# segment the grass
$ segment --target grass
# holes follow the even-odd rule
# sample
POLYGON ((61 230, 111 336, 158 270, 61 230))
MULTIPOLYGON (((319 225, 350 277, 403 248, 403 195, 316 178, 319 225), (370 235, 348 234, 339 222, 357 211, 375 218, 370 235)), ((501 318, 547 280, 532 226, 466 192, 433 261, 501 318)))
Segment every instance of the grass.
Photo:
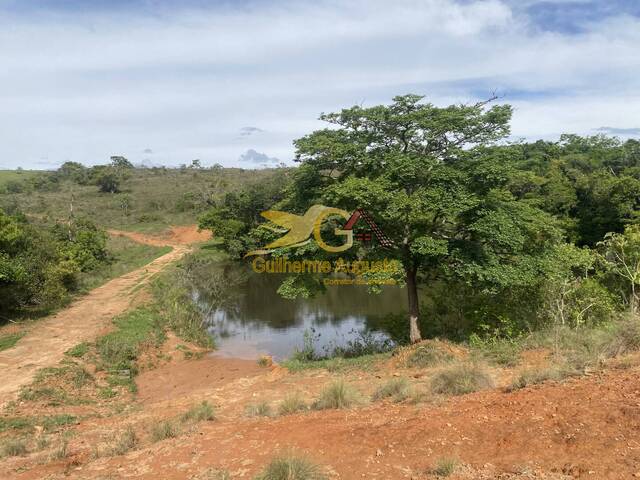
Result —
POLYGON ((82 358, 89 350, 89 344, 85 342, 76 345, 70 349, 65 352, 66 355, 76 358, 82 358))
POLYGON ((270 405, 266 401, 262 401, 257 403, 249 404, 245 409, 245 414, 250 417, 258 417, 262 416, 264 417, 268 417, 272 415, 272 410, 270 405))
POLYGON ((56 446, 51 453, 50 458, 52 460, 58 460, 66 458, 68 454, 68 440, 65 436, 61 436, 56 446))
POLYGON ((338 357, 326 359, 316 360, 287 359, 281 364, 292 372, 298 372, 313 369, 325 369, 331 372, 344 372, 357 370, 368 371, 376 370, 378 363, 391 357, 391 353, 387 352, 385 353, 365 355, 360 357, 346 358, 338 357))
POLYGON ((360 395, 356 390, 341 379, 339 379, 326 386, 322 391, 313 406, 316 409, 338 409, 349 408, 359 403, 360 403, 360 395))
POLYGON ((512 391, 524 388, 528 386, 539 384, 548 381, 558 381, 570 376, 572 372, 569 369, 557 366, 553 366, 555 367, 527 369, 520 373, 520 374, 507 389, 508 391, 512 391))
POLYGON ((113 320, 116 328, 113 332, 99 338, 96 342, 97 351, 100 358, 99 367, 107 371, 111 374, 108 379, 110 386, 122 385, 127 387, 130 391, 135 392, 135 383, 133 378, 137 373, 136 361, 141 353, 142 347, 146 344, 157 346, 161 345, 166 338, 161 320, 153 310, 147 307, 140 307, 124 314, 113 320))
POLYGON ((89 291, 115 278, 137 269, 149 263, 155 259, 170 252, 172 248, 168 246, 157 246, 141 244, 127 238, 118 236, 107 238, 107 248, 114 258, 110 263, 103 264, 96 270, 82 274, 79 279, 79 286, 82 291, 89 291))
POLYGON ((493 381, 489 374, 481 367, 475 364, 460 364, 443 369, 434 376, 431 381, 431 390, 433 394, 454 395, 461 395, 471 393, 476 391, 493 387, 493 381))
POLYGON ((289 454, 274 458, 255 478, 255 480, 326 480, 328 477, 319 466, 305 458, 289 454))
POLYGON ((459 463, 457 459, 449 457, 443 457, 437 461, 435 466, 432 471, 436 475, 440 477, 448 477, 454 473, 459 463))
POLYGON ((299 412, 299 411, 306 410, 307 406, 304 400, 301 396, 299 392, 295 392, 287 395, 279 405, 278 410, 279 415, 287 415, 299 412))
POLYGON ((484 339, 476 335, 472 335, 469 344, 472 353, 493 364, 505 367, 511 367, 515 366, 519 363, 524 345, 522 339, 499 338, 492 337, 484 339))
POLYGON ((263 355, 258 358, 257 363, 260 367, 268 367, 272 365, 273 361, 271 357, 267 355, 263 355))
POLYGON ((59 427, 77 423, 77 417, 69 414, 57 414, 59 415, 45 416, 9 417, 0 417, 0 432, 11 430, 33 430, 35 426, 42 426, 44 431, 49 431, 59 427))
POLYGON ((174 423, 168 420, 164 420, 156 423, 152 425, 151 430, 151 438, 153 442, 156 442, 171 438, 177 437, 179 432, 178 429, 174 423))
POLYGON ((124 431, 119 435, 115 442, 112 446, 109 453, 114 456, 122 455, 136 448, 139 442, 139 440, 132 426, 128 425, 124 431))
POLYGON ((24 336, 26 332, 22 331, 23 332, 19 332, 0 336, 0 351, 2 351, 11 348, 16 345, 17 342, 24 336))
POLYGON ((10 438, 5 440, 0 447, 0 452, 3 457, 8 457, 25 455, 27 453, 27 449, 25 440, 20 438, 10 438))
POLYGON ((181 421, 186 422, 190 421, 192 422, 211 421, 215 419, 215 415, 213 406, 206 401, 203 401, 199 404, 194 406, 186 412, 181 416, 181 421))
POLYGON ((390 398, 397 402, 403 401, 410 397, 411 391, 411 386, 409 381, 403 377, 396 378, 393 378, 382 385, 375 391, 372 397, 374 401, 390 398))
POLYGON ((451 361, 454 357, 450 353, 443 350, 439 345, 430 342, 425 344, 418 346, 407 359, 407 366, 421 368, 425 368, 451 361))

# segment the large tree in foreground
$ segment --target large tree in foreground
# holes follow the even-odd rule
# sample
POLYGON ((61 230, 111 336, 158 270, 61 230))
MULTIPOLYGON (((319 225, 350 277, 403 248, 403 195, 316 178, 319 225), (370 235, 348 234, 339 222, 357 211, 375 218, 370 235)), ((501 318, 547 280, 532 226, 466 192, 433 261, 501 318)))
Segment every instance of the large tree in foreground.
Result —
POLYGON ((493 289, 522 287, 539 281, 549 247, 558 241, 559 233, 551 217, 532 205, 515 199, 508 189, 511 166, 508 153, 487 146, 509 134, 510 105, 489 106, 489 102, 440 108, 422 101, 420 96, 406 95, 393 98, 393 104, 364 108, 359 106, 320 116, 333 127, 314 132, 296 141, 297 159, 301 164, 293 190, 292 201, 301 212, 310 204, 320 202, 349 210, 365 208, 395 245, 391 248, 371 246, 368 254, 394 258, 402 263, 408 296, 408 311, 411 342, 420 341, 418 283, 427 284, 438 276, 459 275, 476 288, 493 289))

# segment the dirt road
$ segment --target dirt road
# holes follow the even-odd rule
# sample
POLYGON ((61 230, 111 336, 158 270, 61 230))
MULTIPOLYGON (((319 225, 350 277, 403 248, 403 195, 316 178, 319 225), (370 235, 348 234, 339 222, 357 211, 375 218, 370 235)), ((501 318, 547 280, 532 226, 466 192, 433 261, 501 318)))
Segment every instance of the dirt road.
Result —
POLYGON ((0 353, 0 370, 2 374, 0 385, 0 406, 14 398, 20 387, 31 382, 36 371, 44 367, 56 365, 63 357, 64 352, 80 342, 93 340, 102 332, 110 328, 111 320, 129 307, 135 291, 151 277, 169 264, 180 258, 190 250, 189 244, 208 239, 208 233, 198 232, 195 226, 189 227, 174 227, 167 236, 150 236, 137 233, 112 230, 109 234, 125 236, 137 242, 159 246, 169 245, 173 247, 172 251, 142 267, 110 281, 77 300, 63 310, 40 321, 13 347, 0 353))

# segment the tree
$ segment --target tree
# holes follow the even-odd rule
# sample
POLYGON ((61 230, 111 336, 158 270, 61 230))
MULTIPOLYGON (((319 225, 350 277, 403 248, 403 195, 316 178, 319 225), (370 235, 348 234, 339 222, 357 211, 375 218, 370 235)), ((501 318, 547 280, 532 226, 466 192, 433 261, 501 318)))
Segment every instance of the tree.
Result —
POLYGON ((601 248, 602 260, 608 271, 609 271, 624 281, 628 290, 628 303, 632 313, 637 313, 640 301, 640 225, 626 226, 624 233, 609 233, 605 235, 605 239, 597 244, 601 248))
POLYGON ((488 102, 440 108, 422 101, 422 97, 415 95, 394 97, 392 104, 365 108, 358 106, 320 116, 334 128, 320 130, 295 141, 297 152, 296 160, 301 163, 291 195, 291 206, 302 212, 310 205, 319 201, 351 211, 363 207, 395 245, 390 250, 374 245, 369 252, 399 260, 402 264, 407 289, 410 338, 412 342, 420 341, 418 282, 431 282, 440 276, 456 275, 479 288, 495 290, 539 283, 548 249, 560 240, 561 234, 552 217, 528 202, 519 200, 506 188, 514 167, 507 157, 484 147, 508 134, 512 108, 508 105, 489 106, 488 102))
POLYGON ((103 171, 97 178, 96 183, 99 187, 101 192, 108 193, 117 193, 119 190, 120 180, 118 174, 114 169, 108 168, 103 171))
POLYGON ((119 170, 129 169, 133 169, 134 167, 132 163, 126 158, 123 156, 111 156, 110 158, 111 162, 111 166, 119 170))

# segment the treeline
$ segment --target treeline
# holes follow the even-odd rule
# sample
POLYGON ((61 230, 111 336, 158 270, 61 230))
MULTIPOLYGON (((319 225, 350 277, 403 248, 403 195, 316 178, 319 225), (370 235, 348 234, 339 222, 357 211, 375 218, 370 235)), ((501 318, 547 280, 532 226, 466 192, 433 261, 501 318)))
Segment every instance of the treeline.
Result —
MULTIPOLYGON (((404 266, 394 277, 408 287, 408 334, 414 342, 423 335, 465 338, 471 334, 510 336, 554 323, 576 328, 607 322, 622 312, 637 311, 640 282, 640 142, 600 136, 563 135, 557 142, 495 143, 509 134, 511 107, 484 102, 439 108, 412 94, 395 98, 392 104, 365 108, 357 106, 321 116, 332 128, 318 130, 296 141, 298 169, 282 184, 249 190, 227 197, 201 217, 200 225, 224 237, 224 247, 237 258, 283 235, 258 215, 269 208, 303 215, 315 203, 352 211, 363 207, 393 242, 392 249, 361 241, 342 255, 355 259, 395 258, 404 266)), ((279 292, 287 297, 308 296, 323 288, 320 278, 300 274, 286 279, 279 292)), ((297 258, 331 258, 312 241, 272 253, 297 258)), ((322 227, 327 239, 345 220, 337 218, 322 227)))
POLYGON ((57 223, 49 227, 31 224, 23 214, 9 215, 0 209, 0 324, 17 314, 32 312, 41 313, 64 304, 69 298, 70 294, 78 290, 78 280, 80 272, 87 272, 97 269, 100 265, 109 261, 109 256, 106 246, 106 234, 90 221, 81 219, 68 224, 57 223))

